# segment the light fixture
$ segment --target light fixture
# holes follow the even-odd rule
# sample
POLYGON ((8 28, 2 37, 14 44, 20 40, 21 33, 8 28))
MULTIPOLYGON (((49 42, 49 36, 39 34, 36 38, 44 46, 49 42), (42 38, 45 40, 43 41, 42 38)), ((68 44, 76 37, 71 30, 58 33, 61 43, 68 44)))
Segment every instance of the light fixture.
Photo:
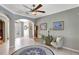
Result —
POLYGON ((24 22, 28 22, 28 20, 26 19, 19 19, 19 21, 24 22))
POLYGON ((37 15, 37 12, 32 12, 32 15, 37 15))

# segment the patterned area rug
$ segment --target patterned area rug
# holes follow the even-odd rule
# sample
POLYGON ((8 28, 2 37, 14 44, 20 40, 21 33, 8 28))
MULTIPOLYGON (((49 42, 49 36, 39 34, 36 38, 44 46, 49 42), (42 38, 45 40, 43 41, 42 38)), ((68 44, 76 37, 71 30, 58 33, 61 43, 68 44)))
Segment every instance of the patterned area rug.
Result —
POLYGON ((50 49, 44 46, 37 45, 33 45, 31 46, 27 46, 18 50, 11 54, 14 55, 54 55, 53 51, 50 49))

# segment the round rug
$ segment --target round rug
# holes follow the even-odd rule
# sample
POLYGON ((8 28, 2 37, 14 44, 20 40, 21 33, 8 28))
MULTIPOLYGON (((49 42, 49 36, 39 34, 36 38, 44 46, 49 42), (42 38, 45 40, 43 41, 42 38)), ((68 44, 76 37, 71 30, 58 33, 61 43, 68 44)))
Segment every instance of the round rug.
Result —
POLYGON ((54 55, 53 51, 45 46, 35 45, 30 45, 32 46, 27 46, 22 48, 18 50, 11 54, 14 55, 54 55))

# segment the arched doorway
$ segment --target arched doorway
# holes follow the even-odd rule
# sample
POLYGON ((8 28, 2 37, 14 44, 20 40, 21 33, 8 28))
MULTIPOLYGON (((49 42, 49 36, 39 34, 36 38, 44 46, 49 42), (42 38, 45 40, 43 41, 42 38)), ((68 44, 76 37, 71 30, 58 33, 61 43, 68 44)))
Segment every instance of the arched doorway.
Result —
POLYGON ((4 42, 5 40, 5 34, 4 36, 5 32, 5 22, 1 20, 0 21, 0 43, 4 42))
POLYGON ((18 19, 17 21, 16 19, 15 26, 15 38, 22 37, 27 37, 34 38, 34 23, 32 21, 25 19, 18 19))
POLYGON ((9 19, 4 13, 0 13, 0 41, 1 43, 7 41, 5 40, 9 39, 9 19))
POLYGON ((16 49, 29 45, 26 43, 29 43, 31 41, 35 41, 33 40, 34 36, 34 23, 32 21, 25 19, 19 19, 15 21, 15 47, 16 49))

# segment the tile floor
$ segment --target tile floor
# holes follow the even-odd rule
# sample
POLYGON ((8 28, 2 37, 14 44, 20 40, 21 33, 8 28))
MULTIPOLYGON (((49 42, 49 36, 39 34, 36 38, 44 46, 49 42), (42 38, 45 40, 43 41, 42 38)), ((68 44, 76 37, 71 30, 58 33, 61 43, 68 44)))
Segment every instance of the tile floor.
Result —
MULTIPOLYGON (((8 55, 10 52, 10 54, 19 49, 26 46, 33 45, 45 45, 43 44, 38 43, 40 42, 35 42, 33 39, 29 38, 25 39, 27 38, 18 38, 16 39, 15 40, 15 48, 10 48, 9 50, 9 41, 5 42, 5 43, 0 45, 0 55, 8 55)), ((53 47, 48 47, 51 49, 52 49, 56 56, 57 55, 79 55, 79 53, 74 52, 69 50, 63 49, 57 49, 53 47)))

